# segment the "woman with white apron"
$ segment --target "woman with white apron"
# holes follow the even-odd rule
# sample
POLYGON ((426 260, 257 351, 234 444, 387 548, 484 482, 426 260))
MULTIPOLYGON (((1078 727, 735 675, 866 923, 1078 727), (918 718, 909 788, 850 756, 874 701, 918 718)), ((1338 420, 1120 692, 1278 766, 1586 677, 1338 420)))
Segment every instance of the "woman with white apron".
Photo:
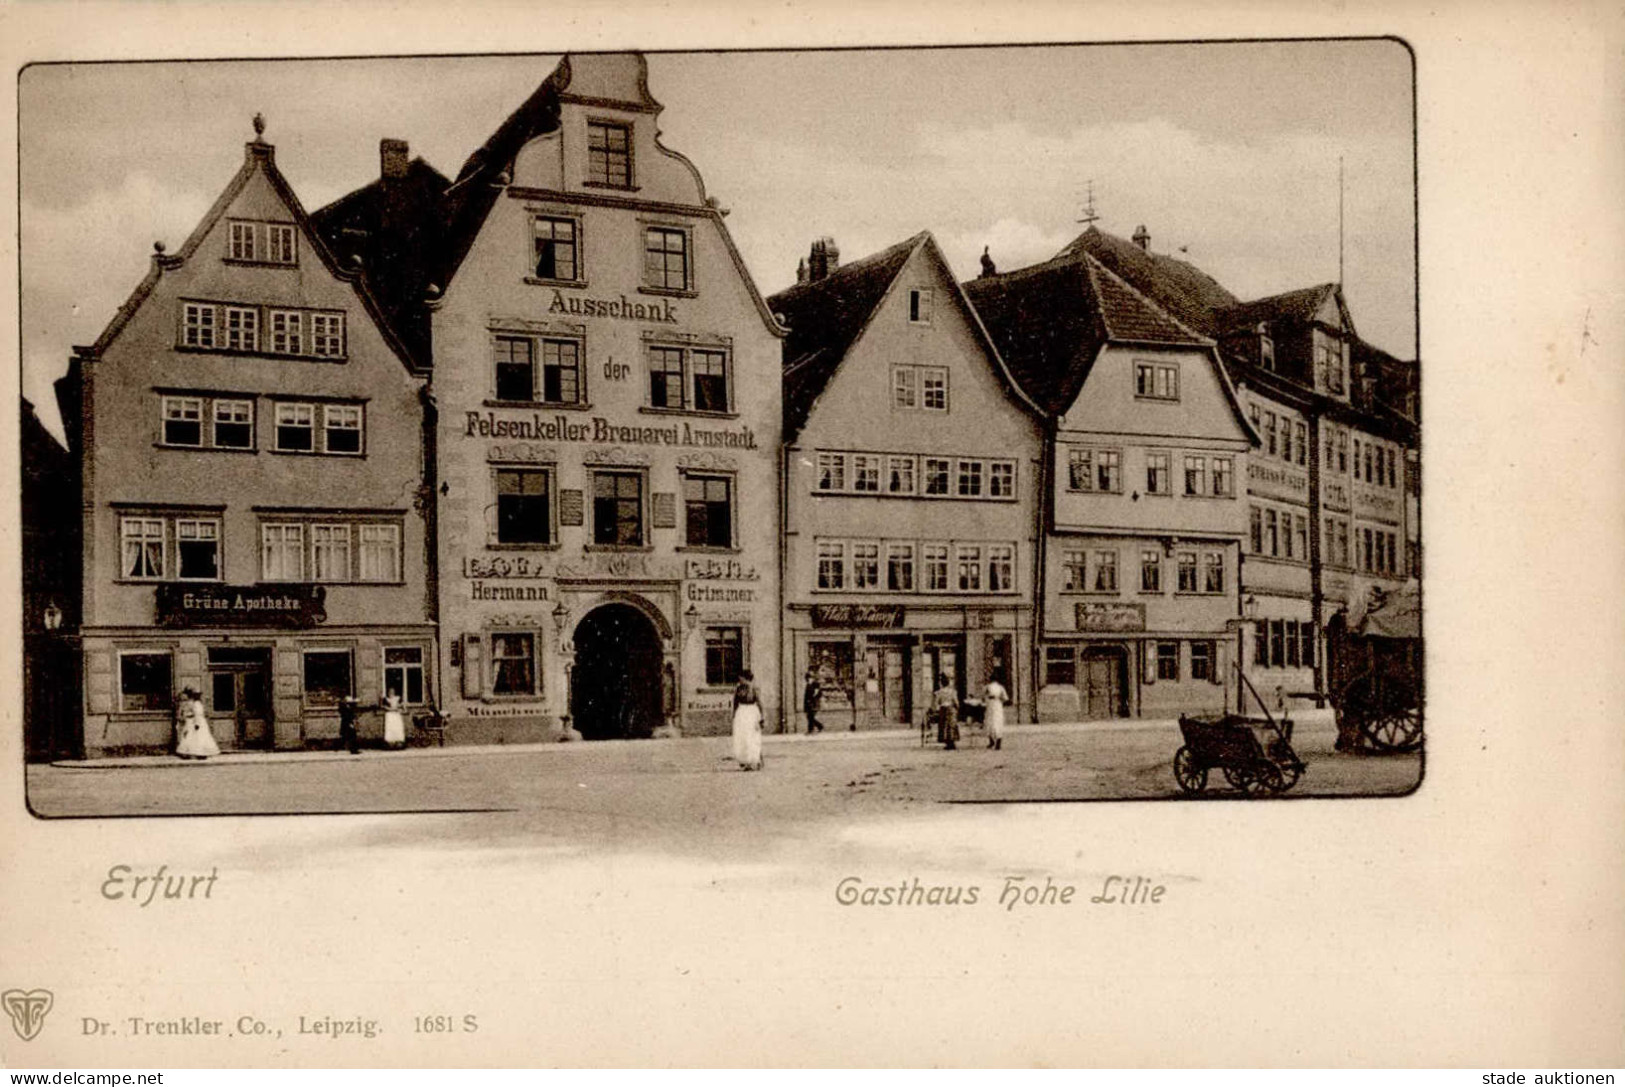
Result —
POLYGON ((1009 698, 1008 693, 1000 681, 1000 677, 996 674, 986 686, 984 693, 984 716, 989 749, 1002 749, 1002 741, 1004 734, 1004 707, 1009 698))
POLYGON ((760 770, 763 765, 762 740, 762 714, 759 703, 759 697, 750 671, 741 671, 733 698, 732 744, 734 758, 743 770, 760 770))
POLYGON ((202 759, 220 755, 220 750, 210 728, 204 706, 199 692, 191 687, 183 690, 178 713, 176 755, 185 759, 202 759))
POLYGON ((401 697, 397 694, 391 693, 386 695, 383 702, 384 716, 384 741, 387 746, 393 748, 405 747, 406 741, 405 724, 401 697))

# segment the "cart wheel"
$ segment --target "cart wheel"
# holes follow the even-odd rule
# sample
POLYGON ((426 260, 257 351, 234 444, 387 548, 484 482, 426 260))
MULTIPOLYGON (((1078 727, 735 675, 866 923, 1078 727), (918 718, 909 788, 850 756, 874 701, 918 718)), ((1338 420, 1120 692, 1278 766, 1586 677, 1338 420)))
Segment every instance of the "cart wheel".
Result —
POLYGON ((1303 768, 1301 764, 1295 762, 1277 763, 1277 768, 1281 777, 1282 781, 1279 791, 1283 792, 1292 788, 1300 778, 1303 768))
POLYGON ((1243 783, 1239 786, 1250 798, 1282 792, 1284 788, 1281 770, 1272 762, 1260 762, 1244 771, 1243 783))
POLYGON ((1247 777, 1246 773, 1233 766, 1227 765, 1222 768, 1223 775, 1230 787, 1240 790, 1244 790, 1247 777))
POLYGON ((1420 744, 1422 737, 1420 713, 1416 707, 1390 709, 1378 712, 1362 724, 1362 731, 1367 739, 1378 749, 1384 751, 1404 752, 1412 750, 1420 744))
POLYGON ((1201 793, 1206 789, 1208 769, 1197 764, 1195 756, 1187 746, 1182 746, 1176 754, 1173 764, 1174 774, 1181 788, 1188 793, 1201 793))

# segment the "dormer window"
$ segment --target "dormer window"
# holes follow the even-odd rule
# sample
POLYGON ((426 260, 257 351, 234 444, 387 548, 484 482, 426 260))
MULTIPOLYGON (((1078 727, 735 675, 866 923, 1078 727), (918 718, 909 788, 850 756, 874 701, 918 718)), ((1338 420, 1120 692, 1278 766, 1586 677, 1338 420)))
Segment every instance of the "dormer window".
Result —
POLYGON ((588 126, 588 158, 587 183, 622 188, 631 188, 631 129, 629 125, 611 122, 589 121, 588 126))
POLYGON ((1275 348, 1268 324, 1264 323, 1258 326, 1260 354, 1260 361, 1263 368, 1273 371, 1276 367, 1275 356, 1275 348))

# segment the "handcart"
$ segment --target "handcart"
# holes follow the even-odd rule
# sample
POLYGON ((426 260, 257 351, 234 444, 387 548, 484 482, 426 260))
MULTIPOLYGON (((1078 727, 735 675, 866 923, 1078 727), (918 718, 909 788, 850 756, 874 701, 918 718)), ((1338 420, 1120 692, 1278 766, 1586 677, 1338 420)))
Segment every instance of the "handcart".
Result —
MULTIPOLYGON (((1172 767, 1179 786, 1188 794, 1200 794, 1206 790, 1210 770, 1219 769, 1230 786, 1250 797, 1280 794, 1294 786, 1306 767, 1290 744, 1294 722, 1284 717, 1277 721, 1253 689, 1253 694, 1265 714, 1261 718, 1239 714, 1181 715, 1179 724, 1184 743, 1176 753, 1172 767)), ((1238 668, 1238 681, 1250 691, 1252 687, 1238 668)))
POLYGON ((1397 590, 1372 592, 1361 613, 1353 617, 1339 611, 1327 625, 1328 688, 1338 721, 1339 751, 1409 752, 1422 744, 1423 660, 1419 602, 1416 588, 1408 586, 1397 590))

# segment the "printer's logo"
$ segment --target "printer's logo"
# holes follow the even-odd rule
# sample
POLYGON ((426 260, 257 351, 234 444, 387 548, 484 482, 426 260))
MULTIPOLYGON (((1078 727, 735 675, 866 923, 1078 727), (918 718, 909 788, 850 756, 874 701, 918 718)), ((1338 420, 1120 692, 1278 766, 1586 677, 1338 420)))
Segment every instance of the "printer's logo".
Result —
POLYGON ((25 1041, 32 1040, 41 1030, 45 1018, 53 1006, 54 996, 50 991, 42 989, 27 991, 12 989, 0 994, 0 1000, 18 1036, 25 1041))

